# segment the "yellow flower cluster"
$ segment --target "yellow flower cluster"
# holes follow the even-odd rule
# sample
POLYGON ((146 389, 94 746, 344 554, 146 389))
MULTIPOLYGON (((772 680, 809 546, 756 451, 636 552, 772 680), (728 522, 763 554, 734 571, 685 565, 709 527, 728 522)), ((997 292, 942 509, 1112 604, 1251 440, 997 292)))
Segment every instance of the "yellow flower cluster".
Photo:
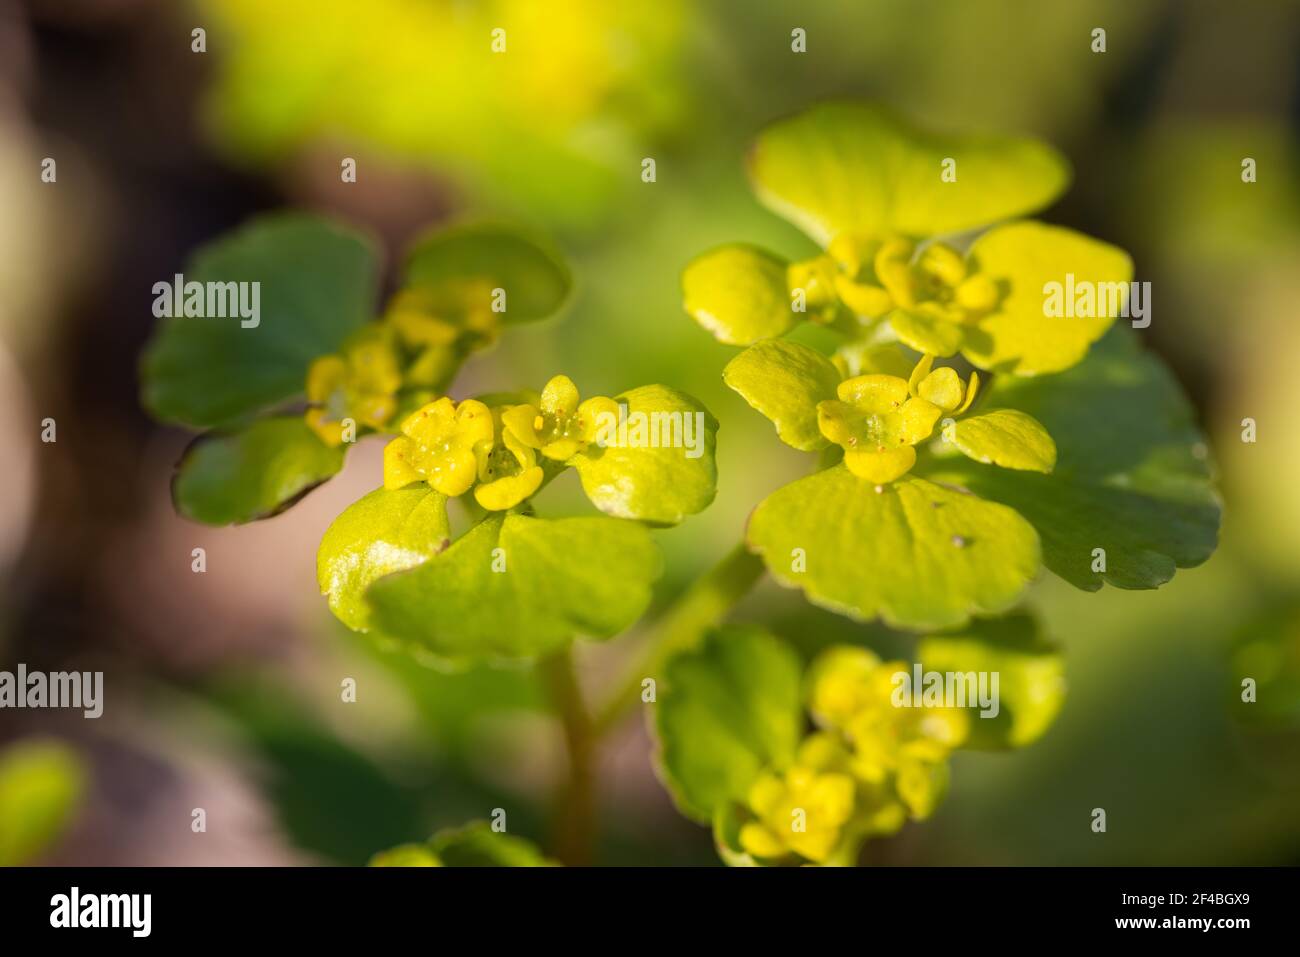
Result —
POLYGON ((444 495, 458 497, 473 488, 476 501, 485 509, 496 511, 513 508, 541 488, 545 473, 538 461, 538 452, 547 460, 564 462, 585 449, 595 439, 600 412, 617 413, 617 404, 604 396, 582 401, 575 385, 564 375, 548 381, 538 404, 524 403, 491 407, 473 398, 457 403, 445 396, 427 404, 407 417, 400 425, 401 435, 389 442, 384 453, 384 486, 394 490, 422 480, 444 495))
POLYGON ((311 405, 305 416, 306 423, 328 446, 339 446, 345 439, 348 418, 359 427, 379 429, 384 427, 397 409, 397 394, 403 381, 399 358, 387 337, 379 333, 365 336, 345 348, 341 354, 319 357, 309 367, 306 386, 307 399, 311 405))
POLYGON ((349 419, 359 428, 383 430, 397 412, 399 390, 443 390, 467 354, 494 343, 499 333, 499 315, 491 309, 492 283, 481 279, 466 279, 411 287, 394 295, 381 322, 367 329, 338 354, 320 357, 309 366, 306 387, 309 408, 305 417, 307 424, 327 445, 336 446, 357 437, 346 433, 349 419))
POLYGON ((941 242, 932 242, 919 251, 916 242, 903 237, 874 238, 846 233, 835 236, 823 256, 792 264, 787 271, 788 286, 805 290, 809 310, 822 315, 839 302, 858 315, 876 320, 896 308, 912 309, 933 320, 950 323, 971 323, 996 307, 1000 297, 998 286, 988 277, 970 268, 967 260, 953 248, 941 242))
POLYGON ((567 376, 556 376, 549 381, 542 391, 538 407, 531 404, 516 405, 506 410, 502 417, 507 428, 524 444, 541 452, 548 460, 564 462, 586 449, 595 439, 603 416, 618 418, 618 405, 613 399, 601 396, 582 401, 578 389, 567 376))
POLYGON ((933 357, 927 355, 915 366, 909 381, 890 374, 867 374, 846 379, 837 387, 837 399, 818 403, 818 425, 823 436, 845 449, 845 465, 857 476, 878 483, 893 481, 908 472, 916 462, 915 445, 930 437, 943 414, 959 415, 967 410, 979 391, 978 373, 973 373, 968 383, 963 383, 957 373, 948 366, 932 371, 933 357))
POLYGON ((867 649, 843 646, 828 649, 812 664, 807 681, 808 706, 819 729, 802 742, 790 767, 763 771, 747 793, 748 820, 738 830, 742 850, 763 860, 779 860, 794 856, 818 864, 848 862, 859 841, 869 835, 893 833, 908 819, 922 819, 933 813, 947 789, 949 754, 967 738, 970 723, 964 710, 953 708, 905 708, 894 706, 895 675, 910 668, 901 661, 883 662, 867 649))

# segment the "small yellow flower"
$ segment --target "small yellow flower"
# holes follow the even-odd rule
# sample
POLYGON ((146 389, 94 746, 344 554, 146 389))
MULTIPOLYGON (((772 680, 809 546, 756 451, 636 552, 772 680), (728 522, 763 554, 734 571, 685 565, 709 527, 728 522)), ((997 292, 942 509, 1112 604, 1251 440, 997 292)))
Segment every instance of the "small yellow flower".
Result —
POLYGON ((826 400, 818 404, 818 424, 821 432, 827 439, 845 448, 844 463, 857 476, 876 483, 889 482, 901 477, 915 464, 916 454, 913 446, 929 437, 942 412, 938 406, 922 398, 910 396, 907 381, 891 375, 871 374, 844 380, 837 389, 838 400, 826 400))
POLYGON ((856 786, 851 775, 830 769, 843 751, 830 735, 813 735, 802 744, 794 765, 781 774, 769 770, 761 773, 751 787, 747 797, 748 806, 755 819, 740 826, 739 839, 741 847, 752 856, 767 859, 778 859, 794 854, 814 863, 825 863, 840 843, 845 826, 854 815, 856 786))
POLYGON ((934 356, 924 355, 914 368, 909 381, 909 391, 911 395, 932 403, 951 416, 961 415, 969 409, 979 390, 980 380, 977 372, 972 372, 969 382, 964 384, 954 369, 947 367, 932 370, 934 356))
POLYGON ((933 357, 927 355, 914 367, 910 382, 892 374, 874 373, 846 379, 837 388, 837 399, 821 401, 817 407, 819 428, 823 436, 845 449, 844 461, 849 470, 859 477, 877 483, 890 482, 906 474, 917 461, 914 446, 930 437, 936 424, 945 412, 955 415, 964 412, 975 398, 979 383, 977 374, 972 374, 969 386, 963 384, 955 371, 947 367, 931 371, 933 357))
POLYGON ((895 305, 877 267, 889 261, 890 250, 885 250, 884 240, 851 234, 840 234, 833 239, 827 251, 839 269, 834 281, 835 290, 841 301, 856 314, 870 318, 879 318, 895 305))
POLYGON ((312 406, 305 415, 306 424, 328 445, 336 446, 342 443, 345 429, 344 420, 350 418, 360 426, 379 429, 385 426, 397 407, 396 394, 403 382, 398 358, 388 341, 383 336, 369 336, 346 348, 342 354, 319 357, 309 367, 306 386, 307 397, 312 406))
POLYGON ((384 450, 384 488, 397 489, 418 481, 425 481, 438 492, 448 496, 460 496, 473 485, 478 475, 480 456, 491 449, 494 441, 493 417, 489 408, 477 400, 465 400, 457 404, 447 397, 442 397, 411 414, 400 424, 402 435, 392 440, 384 450))
POLYGON ((514 507, 537 491, 543 480, 543 469, 537 465, 536 453, 501 425, 501 411, 493 410, 494 422, 501 441, 488 448, 478 446, 478 484, 474 490, 475 500, 488 511, 502 511, 514 507))
POLYGON ((529 404, 516 405, 506 409, 502 416, 505 429, 527 447, 538 450, 548 459, 562 462, 585 450, 597 437, 603 425, 618 421, 618 404, 612 399, 601 396, 581 401, 578 389, 568 377, 561 375, 553 378, 547 383, 540 397, 540 407, 529 404))
POLYGON ((894 236, 878 238, 846 233, 835 236, 826 251, 838 270, 833 281, 838 298, 858 315, 878 319, 897 307, 916 311, 934 321, 957 324, 973 323, 996 307, 1001 296, 997 285, 985 275, 971 269, 971 263, 956 250, 942 242, 934 242, 919 251, 916 243, 904 237, 894 236))

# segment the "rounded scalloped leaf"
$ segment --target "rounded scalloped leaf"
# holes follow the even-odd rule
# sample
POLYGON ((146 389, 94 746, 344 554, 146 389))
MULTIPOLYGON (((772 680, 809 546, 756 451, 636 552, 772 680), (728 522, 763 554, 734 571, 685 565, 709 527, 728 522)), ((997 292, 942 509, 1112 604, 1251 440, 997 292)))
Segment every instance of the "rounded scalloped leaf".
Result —
POLYGON ((537 867, 554 866, 555 862, 547 859, 532 842, 524 838, 493 830, 487 821, 476 821, 459 828, 441 830, 430 839, 429 848, 445 867, 537 867))
POLYGON ((647 529, 640 524, 601 516, 545 520, 512 513, 489 515, 450 546, 416 568, 380 579, 366 593, 372 608, 370 625, 382 633, 449 659, 530 658, 563 648, 576 638, 606 639, 622 632, 640 617, 650 601, 652 584, 661 574, 661 556, 647 529))
POLYGON ((536 321, 552 315, 564 305, 572 289, 572 276, 562 257, 543 239, 510 227, 492 224, 462 224, 434 231, 417 241, 407 258, 404 273, 406 286, 436 285, 449 281, 479 278, 505 291, 505 309, 501 317, 506 321, 536 321))
POLYGON ((962 748, 994 750, 1023 747, 1040 738, 1053 723, 1064 703, 1066 688, 1064 660, 1059 646, 1042 635, 1038 623, 1031 615, 1017 614, 998 619, 976 620, 960 632, 926 636, 918 642, 916 655, 925 672, 965 674, 977 673, 997 674, 996 713, 982 718, 980 703, 969 704, 970 732, 962 748))
POLYGON ((1055 467, 1057 452, 1055 443, 1042 424, 1031 416, 1017 409, 998 409, 986 413, 957 420, 944 434, 964 455, 978 462, 997 465, 1002 468, 1050 473, 1055 467))
POLYGON ((611 516, 673 526, 710 505, 716 493, 716 468, 715 457, 717 422, 704 406, 689 395, 659 384, 635 388, 615 397, 626 414, 626 434, 620 429, 616 443, 601 447, 592 445, 568 461, 578 472, 584 492, 597 508, 611 516))
POLYGON ((412 568, 445 549, 450 543, 450 530, 446 508, 446 497, 424 484, 398 490, 377 489, 355 502, 336 518, 324 534, 317 554, 317 575, 322 594, 327 596, 330 610, 352 630, 367 631, 370 608, 364 595, 370 584, 386 575, 412 568))
POLYGON ((829 359, 810 347, 792 341, 773 339, 756 343, 730 361, 723 371, 724 382, 744 398, 754 408, 774 423, 779 437, 787 444, 802 451, 815 451, 829 444, 818 428, 817 403, 824 400, 833 400, 842 377, 839 371, 829 359))
POLYGON ((1127 298, 1133 270, 1131 257, 1121 249, 1066 228, 1034 222, 1018 222, 991 229, 974 242, 969 255, 973 268, 994 280, 1003 296, 996 309, 966 330, 961 354, 981 368, 1027 376, 1063 371, 1078 363, 1113 324, 1127 298), (1083 288, 1093 290, 1092 316, 1082 314, 1084 310, 1069 311, 1072 299, 1077 304, 1083 288), (1059 315, 1049 314, 1055 304, 1047 287, 1052 282, 1060 285, 1059 315))
POLYGON ((1117 325, 1079 366, 1045 379, 1000 377, 988 392, 990 403, 1026 412, 1042 423, 1056 440, 1058 460, 1052 475, 1004 470, 955 457, 925 467, 926 477, 961 485, 981 496, 1013 507, 1033 523, 1042 537, 1044 562, 1053 572, 1083 590, 1098 590, 1105 581, 1124 589, 1155 588, 1172 578, 1176 569, 1204 563, 1216 548, 1221 509, 1205 439, 1195 424, 1193 410, 1167 368, 1154 356, 1142 350, 1133 331, 1117 325))
POLYGON ((765 865, 741 847, 739 834, 745 819, 742 807, 733 801, 723 801, 718 804, 712 819, 712 830, 715 849, 723 862, 730 867, 759 867, 765 865))
POLYGON ((258 219, 198 250, 185 265, 185 283, 257 283, 258 324, 244 329, 242 318, 176 317, 164 319, 144 352, 141 371, 143 404, 156 418, 200 428, 227 425, 303 393, 308 366, 316 357, 336 351, 347 338, 372 318, 376 288, 376 253, 369 240, 353 232, 309 216, 284 214, 258 219))
POLYGON ((786 643, 757 627, 731 626, 711 631, 698 649, 677 654, 666 665, 657 702, 653 710, 658 744, 657 769, 682 813, 701 823, 710 823, 719 807, 733 801, 743 801, 757 774, 769 765, 783 766, 793 759, 804 725, 801 707, 801 660, 786 643))
POLYGON ((732 345, 747 345, 761 339, 779 336, 794 326, 801 317, 793 311, 787 285, 787 263, 762 249, 746 244, 729 244, 703 254, 688 264, 682 275, 683 309, 720 342, 732 345))
POLYGON ((476 821, 459 828, 441 830, 433 836, 427 844, 404 844, 376 854, 368 861, 370 867, 537 867, 554 866, 555 862, 547 859, 531 841, 502 832, 495 832, 486 821, 476 821))
POLYGON ((1040 209, 1052 202, 1067 186, 1071 175, 1066 160, 1052 148, 1036 140, 990 135, 936 135, 914 128, 878 105, 853 102, 824 103, 766 128, 755 141, 747 166, 759 200, 825 247, 838 233, 849 232, 877 236, 892 233, 923 237, 963 231, 1040 209), (955 159, 955 181, 943 182, 944 162, 955 159))
POLYGON ((299 416, 262 419, 232 433, 208 432, 191 443, 178 463, 171 488, 176 510, 183 516, 210 525, 236 524, 272 517, 291 506, 317 486, 337 474, 344 464, 345 447, 327 447, 299 416))
POLYGON ((760 554, 776 581, 802 590, 812 603, 862 621, 879 616, 891 625, 914 630, 964 625, 972 614, 996 614, 1012 606, 1040 568, 1039 538, 1033 527, 1011 508, 910 476, 880 487, 854 476, 841 463, 779 489, 757 506, 746 529, 749 547, 760 554))

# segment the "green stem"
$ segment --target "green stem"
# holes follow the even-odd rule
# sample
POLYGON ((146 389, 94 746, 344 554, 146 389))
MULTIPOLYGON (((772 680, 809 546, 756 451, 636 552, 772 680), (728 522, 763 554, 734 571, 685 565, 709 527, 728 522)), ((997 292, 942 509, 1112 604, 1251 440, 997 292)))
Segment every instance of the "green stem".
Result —
POLYGON ((593 731, 591 718, 585 706, 570 652, 566 650, 542 661, 542 671, 563 729, 568 761, 568 775, 566 784, 558 798, 555 823, 554 850, 556 857, 568 866, 590 865, 595 825, 596 736, 593 731))
POLYGON ((763 563, 740 542, 707 573, 692 584, 657 620, 639 657, 616 692, 598 713, 594 725, 595 733, 600 736, 622 719, 639 699, 644 678, 658 676, 664 663, 672 655, 696 646, 707 630, 720 622, 737 602, 751 590, 763 573, 763 563))

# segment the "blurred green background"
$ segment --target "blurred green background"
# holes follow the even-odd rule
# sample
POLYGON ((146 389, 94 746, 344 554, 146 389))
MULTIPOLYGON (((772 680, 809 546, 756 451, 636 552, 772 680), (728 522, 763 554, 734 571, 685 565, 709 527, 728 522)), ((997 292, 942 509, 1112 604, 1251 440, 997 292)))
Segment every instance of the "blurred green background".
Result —
MULTIPOLYGON (((364 443, 341 477, 286 514, 253 527, 211 530, 174 518, 168 496, 169 471, 187 436, 149 423, 137 405, 136 357, 152 326, 150 286, 178 271, 192 248, 260 211, 292 205, 324 211, 369 228, 384 241, 390 268, 415 232, 449 217, 503 215, 551 233, 573 262, 580 289, 564 317, 515 331, 461 373, 458 394, 531 386, 564 371, 589 395, 660 381, 699 396, 720 420, 718 501, 705 513, 659 536, 667 561, 658 607, 730 549, 757 501, 808 467, 719 378, 731 354, 681 313, 678 272, 693 255, 722 241, 747 240, 796 257, 812 244, 755 202, 742 175, 742 154, 760 125, 831 95, 880 99, 928 126, 1038 134, 1066 152, 1076 170, 1074 187, 1044 216, 1130 250, 1155 302, 1144 342, 1170 364, 1197 407, 1222 473, 1225 519, 1219 553, 1156 592, 1079 592, 1046 574, 1029 599, 1066 650, 1069 697, 1055 728, 1026 751, 957 756, 949 798, 933 820, 867 847, 867 864, 1263 864, 1300 862, 1300 436, 1292 417, 1300 390, 1300 5, 1292 0, 885 0, 807 3, 400 0, 19 1, 0 18, 0 390, 13 429, 0 462, 0 668, 105 670, 105 717, 0 710, 0 848, 25 861, 88 864, 362 863, 376 850, 506 808, 511 831, 547 843, 549 809, 565 768, 560 734, 529 671, 485 669, 445 676, 340 630, 315 592, 314 549, 332 516, 379 481, 379 445, 364 443), (1260 704, 1239 703, 1242 676, 1259 680, 1260 704), (358 159, 358 183, 340 183, 341 157, 358 159), (40 183, 39 162, 57 157, 58 184, 40 183), (207 548, 208 573, 190 573, 190 550, 207 548), (38 442, 43 417, 58 421, 58 443, 38 442), (358 679, 357 703, 339 701, 343 677, 358 679), (1258 161, 1258 183, 1240 182, 1244 156, 1258 161), (1108 832, 1091 832, 1091 808, 1107 809, 1108 832), (489 53, 495 27, 506 29, 507 54, 489 53), (642 158, 656 159, 657 182, 641 182, 642 158), (1258 421, 1258 442, 1240 440, 1245 417, 1258 421), (791 52, 793 28, 807 31, 807 53, 791 52), (1107 30, 1106 53, 1091 52, 1095 27, 1107 30), (206 30, 206 53, 191 52, 194 28, 206 30), (203 807, 208 831, 192 832, 191 812, 203 807)), ((609 740, 601 756, 598 863, 716 863, 708 833, 679 818, 653 775, 647 734, 634 717, 609 740)), ((810 649, 838 640, 906 651, 910 639, 839 619, 766 582, 736 612, 810 649)), ((607 692, 640 633, 578 651, 590 696, 607 692)), ((538 503, 559 513, 584 509, 578 486, 559 480, 538 503)))

